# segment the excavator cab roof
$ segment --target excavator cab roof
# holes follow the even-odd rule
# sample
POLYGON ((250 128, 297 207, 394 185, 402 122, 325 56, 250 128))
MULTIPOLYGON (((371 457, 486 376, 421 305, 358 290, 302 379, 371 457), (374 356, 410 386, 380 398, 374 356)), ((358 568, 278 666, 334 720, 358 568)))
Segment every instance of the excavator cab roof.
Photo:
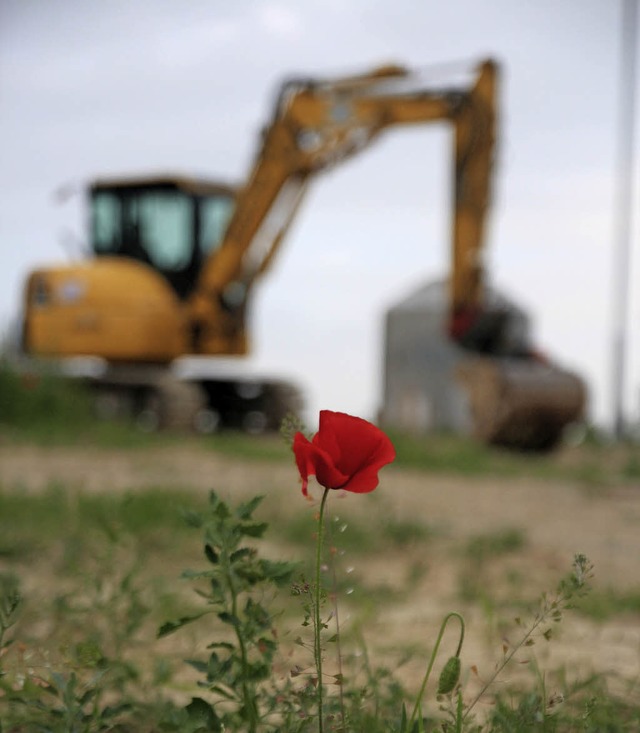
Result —
POLYGON ((104 178, 94 180, 89 187, 91 192, 105 190, 152 189, 179 190, 194 196, 209 196, 219 194, 235 196, 237 187, 218 181, 177 174, 156 174, 148 176, 139 176, 104 178))

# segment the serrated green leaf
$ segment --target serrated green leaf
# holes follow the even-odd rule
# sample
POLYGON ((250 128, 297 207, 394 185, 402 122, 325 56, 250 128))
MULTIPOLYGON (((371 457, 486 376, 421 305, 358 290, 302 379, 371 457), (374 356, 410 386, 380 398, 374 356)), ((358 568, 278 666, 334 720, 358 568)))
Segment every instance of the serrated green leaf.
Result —
POLYGON ((211 611, 205 611, 191 616, 186 616, 174 621, 165 622, 159 629, 157 633, 157 638, 161 638, 170 634, 178 630, 188 624, 199 619, 211 611))
POLYGON ((229 700, 236 700, 236 696, 230 692, 230 691, 218 684, 212 685, 202 685, 207 687, 210 691, 215 692, 225 698, 229 700))
POLYGON ((219 613, 218 617, 222 622, 230 625, 236 627, 240 625, 240 621, 237 616, 225 611, 219 613))
POLYGON ((205 648, 210 649, 220 648, 232 651, 235 649, 235 645, 231 643, 227 642, 212 642, 205 648))
POLYGON ((193 579, 212 578, 216 576, 219 572, 218 570, 208 570, 200 571, 187 569, 182 572, 180 577, 183 579, 193 579))
POLYGON ((192 698, 191 702, 185 707, 190 723, 204 726, 206 730, 213 733, 224 730, 220 719, 211 705, 201 698, 192 698))
POLYGON ((133 705, 130 703, 122 703, 114 705, 105 707, 101 712, 99 716, 103 719, 107 719, 115 717, 123 713, 133 711, 133 705))
POLYGON ((236 510, 236 515, 239 519, 244 520, 250 519, 253 513, 259 504, 263 501, 264 497, 262 496, 257 496, 247 502, 240 504, 236 510))
POLYGON ((268 527, 267 523, 248 522, 244 522, 239 525, 239 531, 242 535, 251 537, 256 538, 260 538, 264 533, 268 527))
POLYGON ((214 516, 218 519, 222 520, 227 519, 231 516, 231 512, 228 506, 224 501, 218 500, 218 501, 213 511, 214 516))
POLYGON ((213 564, 218 564, 219 560, 219 554, 211 544, 207 543, 205 546, 205 555, 208 560, 213 564))
POLYGON ((258 562, 262 570, 265 578, 273 582, 276 586, 281 587, 290 583, 293 573, 299 569, 301 564, 284 561, 272 561, 263 559, 258 562))
POLYGON ((206 674, 208 668, 207 663, 200 660, 194 660, 188 659, 184 662, 201 673, 206 674))
POLYGON ((265 580, 264 574, 260 566, 255 564, 241 564, 234 567, 234 574, 251 585, 254 585, 259 582, 265 580))
POLYGON ((241 548, 230 555, 230 561, 233 563, 237 562, 240 560, 246 559, 254 557, 257 553, 256 549, 250 548, 241 548))

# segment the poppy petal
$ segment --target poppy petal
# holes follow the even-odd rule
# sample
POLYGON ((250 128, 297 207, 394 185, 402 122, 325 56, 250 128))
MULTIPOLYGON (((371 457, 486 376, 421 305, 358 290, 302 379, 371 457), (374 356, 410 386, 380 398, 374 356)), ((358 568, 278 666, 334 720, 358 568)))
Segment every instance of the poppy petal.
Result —
POLYGON ((374 490, 379 485, 379 479, 378 475, 379 467, 368 466, 363 469, 352 476, 341 488, 343 490, 358 493, 368 493, 374 490))
POLYGON ((320 415, 320 434, 322 438, 320 445, 333 456, 336 466, 346 475, 353 476, 359 471, 374 464, 378 470, 395 459, 395 450, 391 441, 386 434, 373 424, 361 418, 338 412, 322 411, 320 415))
POLYGON ((319 484, 327 488, 339 488, 348 481, 349 477, 337 469, 330 454, 317 445, 309 441, 302 433, 297 433, 294 438, 293 448, 298 469, 303 482, 303 494, 307 496, 308 476, 315 476, 319 484))

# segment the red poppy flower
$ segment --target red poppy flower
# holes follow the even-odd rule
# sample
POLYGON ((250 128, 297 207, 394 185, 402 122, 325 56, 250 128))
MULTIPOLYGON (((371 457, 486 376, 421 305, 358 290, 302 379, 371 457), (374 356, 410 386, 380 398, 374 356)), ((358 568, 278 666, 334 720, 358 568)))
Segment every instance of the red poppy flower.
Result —
POLYGON ((293 445, 296 463, 302 479, 302 492, 307 497, 308 477, 315 476, 319 484, 329 489, 340 489, 357 493, 367 493, 373 491, 378 484, 378 470, 395 459, 395 450, 389 438, 380 429, 363 419, 343 413, 324 410, 320 412, 319 429, 310 442, 301 432, 295 435, 293 445))

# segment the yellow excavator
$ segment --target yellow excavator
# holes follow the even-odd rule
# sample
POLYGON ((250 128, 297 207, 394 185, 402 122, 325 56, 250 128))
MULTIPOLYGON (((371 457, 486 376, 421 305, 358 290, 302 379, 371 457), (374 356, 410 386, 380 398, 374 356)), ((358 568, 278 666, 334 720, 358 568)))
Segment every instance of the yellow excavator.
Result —
POLYGON ((541 367, 533 349, 520 345, 517 354, 492 354, 508 315, 491 309, 486 298, 482 258, 496 135, 498 65, 490 58, 474 68, 472 82, 429 89, 419 74, 400 66, 385 66, 364 74, 335 79, 295 78, 282 84, 247 181, 239 190, 223 184, 170 175, 94 181, 89 188, 91 258, 74 265, 32 271, 25 289, 23 341, 26 353, 49 359, 91 357, 100 367, 92 380, 111 401, 124 401, 151 425, 188 423, 207 430, 219 422, 255 430, 277 426, 284 412, 297 408, 299 394, 290 384, 276 379, 243 378, 225 358, 241 356, 248 352, 247 313, 252 288, 270 266, 314 176, 367 149, 385 130, 440 121, 451 124, 454 139, 453 206, 448 335, 470 355, 458 372, 467 391, 477 437, 486 442, 535 448, 554 445, 565 425, 582 417, 585 401, 585 387, 578 377, 548 363, 541 367), (180 379, 170 366, 189 354, 220 358, 220 372, 180 379))

